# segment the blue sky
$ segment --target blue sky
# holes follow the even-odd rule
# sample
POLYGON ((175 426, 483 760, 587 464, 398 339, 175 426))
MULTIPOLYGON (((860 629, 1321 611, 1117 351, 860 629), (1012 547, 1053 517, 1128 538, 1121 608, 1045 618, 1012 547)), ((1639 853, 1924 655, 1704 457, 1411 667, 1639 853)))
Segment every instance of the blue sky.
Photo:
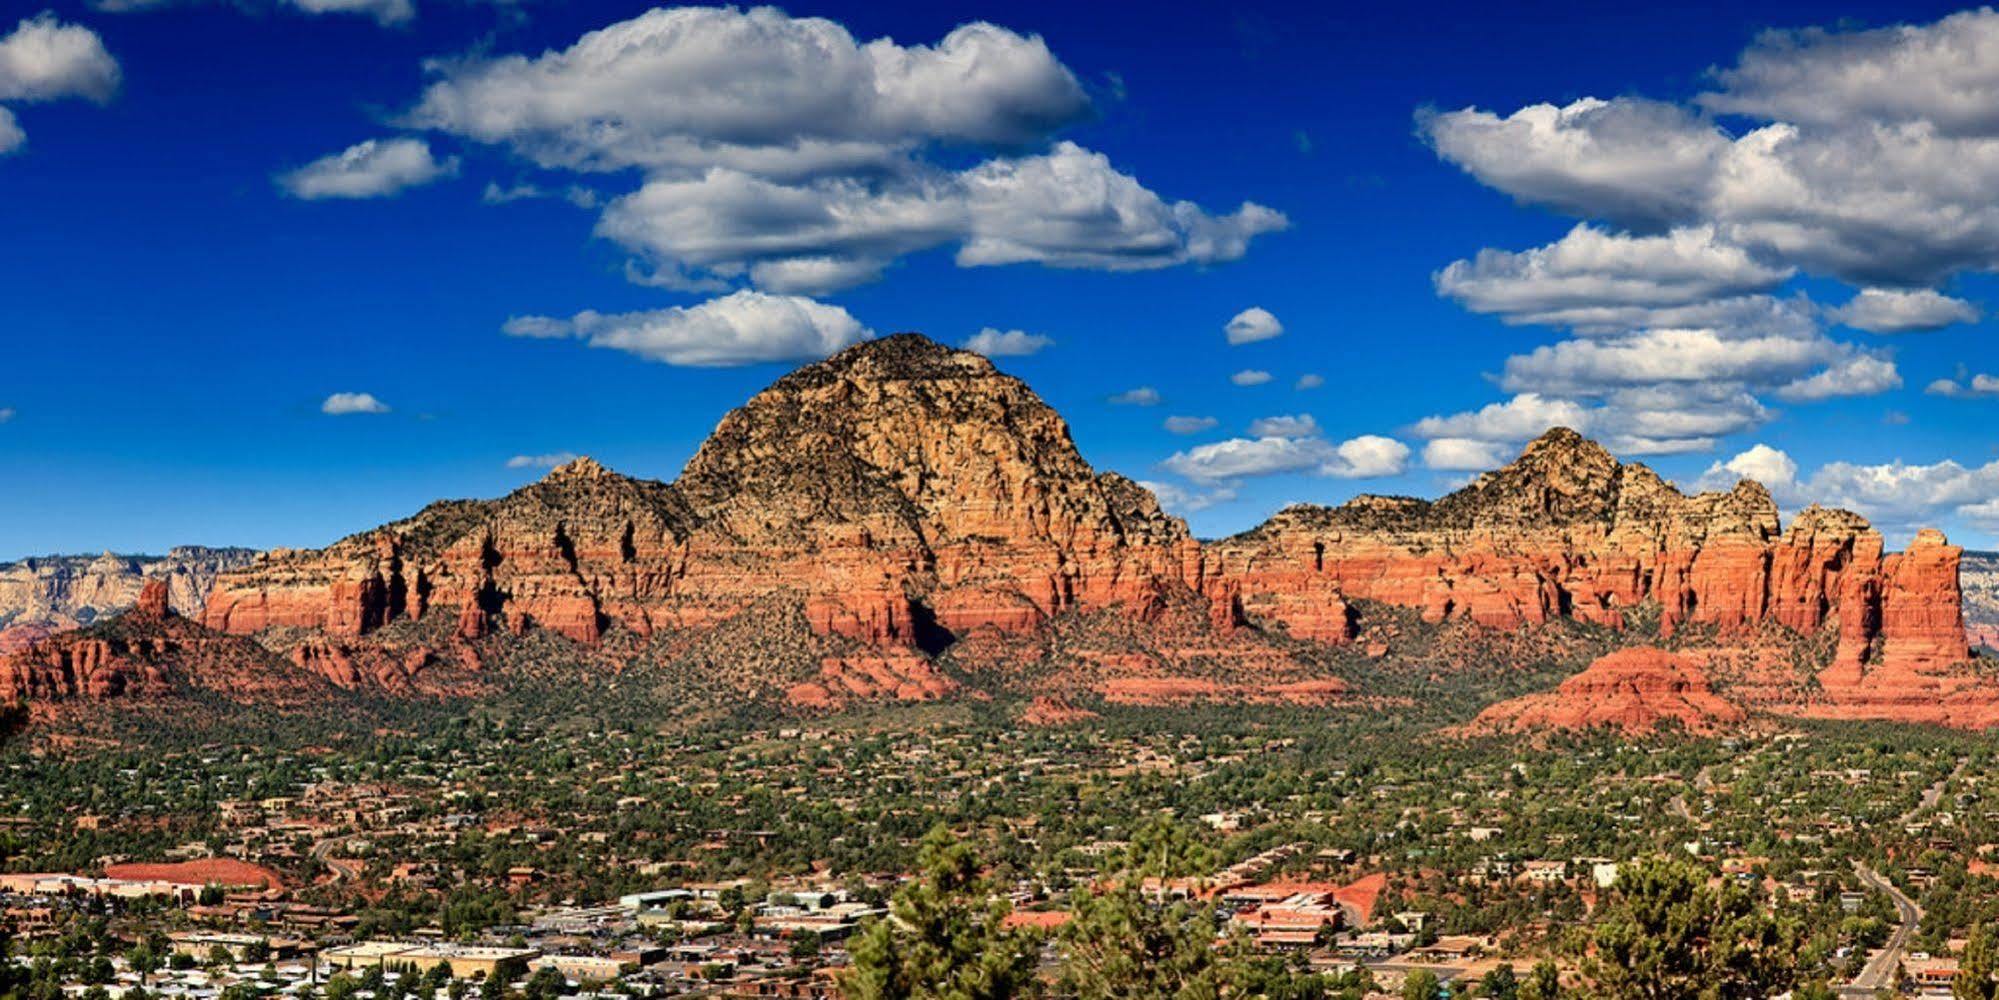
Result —
POLYGON ((626 473, 670 480, 724 411, 800 361, 868 333, 917 330, 956 344, 989 327, 1051 341, 1032 355, 997 358, 1065 414, 1090 461, 1156 484, 1203 536, 1246 529, 1288 501, 1338 502, 1360 491, 1436 495, 1561 416, 1685 484, 1771 477, 1787 509, 1817 499, 1861 507, 1894 536, 1928 523, 1979 546, 1999 527, 1999 378, 1989 318, 1999 227, 1966 201, 1999 176, 1998 50, 1949 43, 1999 36, 1991 18, 1905 4, 1681 5, 1666 13, 1577 5, 1395 9, 1390 5, 788 4, 782 12, 678 11, 634 3, 437 0, 123 0, 7 6, 0 35, 0 459, 0 559, 59 551, 158 551, 176 543, 317 546, 445 497, 497 495, 539 476, 535 457, 587 453, 626 473), (1224 327, 1252 306, 1276 318, 1281 335, 1232 345, 1224 327), (609 69, 578 39, 600 29, 639 52, 609 69), (1911 79, 1853 87, 1874 58, 1904 57, 1911 79), (801 38, 831 48, 842 77, 797 53, 801 38), (866 108, 849 99, 856 65, 874 74, 866 108), (1576 310, 1614 307, 1639 315, 1583 324, 1576 310), (1883 148, 1860 161, 1838 159, 1864 133, 1883 148), (1862 286, 1880 289, 1871 309, 1839 312, 1862 286), (1759 44, 1763 30, 1827 28, 1759 44), (1772 153, 1745 144, 1791 128, 1772 153), (1146 386, 1155 406, 1112 401, 1146 386))

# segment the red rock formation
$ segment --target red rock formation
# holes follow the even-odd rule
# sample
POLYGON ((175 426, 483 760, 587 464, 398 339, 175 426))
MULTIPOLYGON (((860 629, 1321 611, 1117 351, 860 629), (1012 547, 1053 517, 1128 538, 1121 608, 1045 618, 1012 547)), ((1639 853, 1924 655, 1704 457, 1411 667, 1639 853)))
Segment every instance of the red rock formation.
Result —
POLYGON ((1098 718, 1099 713, 1078 707, 1059 697, 1041 696, 1034 698, 1020 716, 1020 722, 1027 726, 1046 727, 1063 726, 1098 718))
POLYGON ((1628 733, 1649 733, 1669 720, 1690 731, 1705 732, 1739 723, 1746 717, 1741 709, 1713 693, 1705 672, 1688 659, 1652 647, 1636 647, 1605 655, 1552 691, 1518 698, 1487 707, 1472 724, 1472 729, 1500 731, 1613 728, 1628 733))
POLYGON ((838 707, 856 701, 883 700, 908 701, 932 701, 940 699, 958 690, 959 685, 937 670, 926 658, 905 649, 891 648, 880 653, 830 657, 823 660, 815 680, 792 686, 787 692, 787 700, 794 706, 812 708, 838 707))
POLYGON ((500 500, 447 502, 315 552, 274 552, 218 581, 201 618, 219 632, 260 635, 336 685, 407 682, 401 650, 378 650, 377 635, 442 614, 445 626, 423 634, 486 642, 541 629, 596 647, 614 631, 638 637, 703 635, 776 602, 801 610, 817 657, 855 642, 871 652, 796 691, 797 699, 853 697, 853 678, 881 698, 933 688, 912 664, 970 634, 1039 635, 1064 616, 1112 611, 1155 633, 1164 610, 1193 598, 1205 602, 1207 633, 1132 645, 1174 685, 1209 679, 1224 693, 1309 679, 1276 646, 1235 636, 1261 628, 1311 642, 1344 643, 1356 637, 1355 600, 1410 606, 1427 619, 1514 629, 1566 616, 1618 628, 1636 609, 1655 604, 1667 633, 1695 625, 1736 632, 1772 621, 1806 633, 1836 619, 1843 639, 1839 671, 1881 660, 1864 679, 1876 689, 1963 658, 1952 559, 1939 542, 1884 559, 1879 535, 1853 514, 1809 509, 1782 535, 1774 502, 1759 485, 1686 497, 1645 466, 1624 464, 1569 430, 1550 431, 1512 463, 1437 501, 1365 496, 1338 508, 1291 507, 1249 533, 1201 546, 1136 483, 1089 467, 1056 412, 983 358, 906 334, 863 344, 786 376, 726 416, 673 484, 627 479, 583 458, 500 500))
POLYGON ((1246 609, 1331 605, 1305 597, 1316 587, 1336 595, 1419 608, 1428 622, 1460 617, 1497 628, 1532 625, 1563 615, 1615 626, 1644 601, 1657 601, 1665 635, 1691 622, 1737 632, 1770 620, 1806 633, 1832 618, 1840 621, 1842 664, 1878 644, 1884 660, 1899 667, 1952 665, 1966 660, 1953 549, 1929 532, 1907 554, 1883 558, 1881 537, 1856 514, 1810 507, 1780 537, 1777 507, 1762 486, 1745 480, 1730 492, 1684 496, 1643 465, 1625 465, 1571 431, 1556 429, 1531 444, 1517 461, 1436 502, 1365 496, 1339 508, 1292 507, 1254 530, 1208 547, 1207 573, 1240 589, 1246 609))

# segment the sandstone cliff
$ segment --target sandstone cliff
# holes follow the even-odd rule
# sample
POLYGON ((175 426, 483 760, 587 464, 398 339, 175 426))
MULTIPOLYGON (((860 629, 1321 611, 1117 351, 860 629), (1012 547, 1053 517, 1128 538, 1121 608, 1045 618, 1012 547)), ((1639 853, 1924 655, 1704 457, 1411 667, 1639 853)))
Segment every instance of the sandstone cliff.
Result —
MULTIPOLYGON (((1295 597, 1318 589, 1420 609, 1428 622, 1459 618, 1506 629, 1566 617, 1618 627, 1639 608, 1657 606, 1662 637, 1692 623, 1730 632, 1770 621, 1804 634, 1836 621, 1839 631, 1837 683, 1861 663, 1881 663, 1877 684, 1891 682, 1909 668, 1946 667, 1968 660, 1957 577, 1960 550, 1926 531, 1905 554, 1884 555, 1882 537, 1853 513, 1809 507, 1782 532, 1776 505, 1763 487, 1745 479, 1730 492, 1683 495, 1642 464, 1625 464, 1571 430, 1556 428, 1530 444, 1516 461, 1437 501, 1364 496, 1337 508, 1293 506, 1250 532, 1208 546, 1209 573, 1239 590, 1242 605, 1283 623, 1299 605, 1309 614, 1328 604, 1295 597)), ((1307 633, 1324 632, 1317 616, 1305 621, 1307 633)))
POLYGON ((129 611, 91 627, 64 632, 0 658, 0 703, 27 703, 35 714, 46 716, 74 704, 129 697, 166 698, 203 690, 238 702, 302 705, 327 690, 323 679, 292 667, 246 639, 215 634, 181 617, 169 607, 171 589, 167 579, 148 580, 129 611))
POLYGON ((1208 699, 1333 703, 1356 694, 1300 650, 1354 642, 1370 602, 1414 608, 1430 624, 1512 630, 1565 618, 1662 637, 1836 631, 1839 646, 1817 702, 1863 717, 1898 717, 1943 686, 1956 698, 1994 702, 1967 670, 1956 549, 1927 533, 1906 554, 1884 554, 1881 536, 1852 513, 1808 508, 1785 530, 1767 490, 1748 481, 1727 492, 1685 496, 1643 465, 1622 463, 1572 431, 1556 429, 1530 445, 1518 460, 1437 501, 1365 496, 1337 508, 1293 506, 1251 532, 1203 545, 1131 480, 1090 468, 1058 413, 982 357, 902 334, 859 345, 782 378, 725 417, 674 483, 627 478, 582 458, 501 499, 448 501, 317 551, 274 551, 219 577, 200 618, 214 632, 253 637, 292 665, 340 686, 424 690, 422 678, 505 654, 515 636, 564 636, 588 661, 615 669, 636 659, 667 663, 803 705, 832 707, 863 699, 980 696, 987 680, 1032 677, 1058 697, 1153 703, 1208 699))

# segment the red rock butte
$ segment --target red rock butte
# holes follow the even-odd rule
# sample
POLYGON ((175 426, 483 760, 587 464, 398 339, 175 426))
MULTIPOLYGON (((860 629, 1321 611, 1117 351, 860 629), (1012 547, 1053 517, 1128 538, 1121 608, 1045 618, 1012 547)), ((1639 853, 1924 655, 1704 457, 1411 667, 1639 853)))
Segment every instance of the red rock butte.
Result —
MULTIPOLYGON (((1769 492, 1747 480, 1728 492, 1685 496, 1644 465, 1623 463, 1571 430, 1554 428, 1515 461, 1436 501, 1365 495, 1338 507, 1296 506, 1235 537, 1202 543, 1131 479, 1091 469, 1056 411, 984 358, 907 333, 863 343, 785 376, 727 415, 673 483, 628 478, 582 458, 501 499, 438 501, 413 516, 312 551, 277 550, 219 578, 199 619, 208 628, 285 648, 292 663, 342 686, 418 686, 428 663, 476 660, 475 643, 543 629, 597 650, 615 633, 640 639, 708 633, 778 599, 797 609, 810 633, 847 646, 815 652, 807 673, 786 679, 801 701, 835 706, 857 698, 949 698, 960 686, 928 666, 930 654, 970 635, 1037 636, 1057 616, 1114 609, 1143 624, 1191 602, 1206 608, 1207 648, 1269 649, 1258 634, 1339 645, 1357 636, 1357 599, 1417 609, 1425 620, 1514 629, 1565 617, 1619 628, 1636 609, 1657 607, 1666 636, 1693 624, 1728 633, 1774 623, 1803 634, 1836 626, 1840 652, 1825 689, 1859 714, 1906 704, 1910 678, 1948 675, 1968 657, 1956 571, 1959 551, 1927 532, 1905 553, 1884 556, 1881 536, 1856 514, 1808 507, 1783 531, 1769 492), (411 648, 404 623, 422 626, 427 645, 411 648)), ((1257 686, 1215 682, 1202 689, 1240 692, 1257 686)), ((1180 677, 1165 686, 1193 691, 1201 679, 1180 677)), ((1007 655, 1006 641, 973 645, 1007 655)))
POLYGON ((1604 655, 1582 672, 1562 682, 1554 691, 1525 696, 1487 707, 1470 726, 1475 730, 1510 731, 1607 728, 1633 734, 1650 733, 1669 723, 1691 732, 1708 732, 1733 726, 1746 718, 1744 710, 1715 694, 1703 669, 1689 659, 1652 647, 1635 647, 1604 655))

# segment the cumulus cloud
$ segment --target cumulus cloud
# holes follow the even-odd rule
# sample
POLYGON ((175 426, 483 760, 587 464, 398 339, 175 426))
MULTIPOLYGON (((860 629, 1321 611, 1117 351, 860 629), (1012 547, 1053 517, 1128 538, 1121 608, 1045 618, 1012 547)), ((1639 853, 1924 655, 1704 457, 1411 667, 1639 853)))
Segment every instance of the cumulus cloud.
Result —
POLYGON ((1884 358, 1863 355, 1850 358, 1813 375, 1786 384, 1775 391, 1780 399, 1796 402, 1809 402, 1841 397, 1873 395, 1899 388, 1903 383, 1894 363, 1884 358))
POLYGON ((1201 511, 1218 504, 1233 501, 1237 496, 1237 490, 1226 486, 1216 486, 1206 489, 1191 489, 1167 482, 1139 481, 1139 485, 1153 494, 1163 508, 1169 512, 1182 515, 1201 511))
POLYGON ((1613 339, 1567 340, 1507 359, 1500 384, 1506 391, 1591 395, 1615 388, 1665 383, 1691 383, 1721 381, 1769 383, 1790 381, 1817 367, 1842 359, 1840 346, 1825 339, 1776 336, 1732 337, 1721 331, 1702 329, 1648 330, 1613 339))
POLYGON ((0 101, 40 102, 76 97, 100 103, 108 102, 118 91, 122 72, 97 35, 85 26, 61 23, 51 11, 20 20, 13 32, 0 39, 0 101))
POLYGON ((1697 485, 1702 490, 1730 490, 1742 479, 1754 480, 1779 495, 1787 495, 1794 489, 1799 469, 1797 463, 1785 452, 1759 442, 1725 462, 1718 461, 1711 465, 1699 479, 1697 485))
POLYGON ((1236 438, 1201 446, 1171 456, 1161 466, 1167 470, 1199 483, 1205 483, 1277 474, 1306 472, 1341 478, 1373 478, 1399 475, 1405 470, 1409 452, 1408 446, 1389 438, 1365 435, 1335 445, 1321 438, 1236 438))
POLYGON ((325 415, 380 414, 390 412, 390 407, 370 393, 362 392, 336 392, 326 397, 320 408, 325 415))
POLYGON ((1898 25, 1879 29, 1838 32, 1817 28, 1764 32, 1734 66, 1718 74, 1721 89, 1700 96, 1697 103, 1716 112, 1834 127, 1856 120, 1931 122, 1955 135, 1999 135, 1999 16, 1987 8, 1953 14, 1931 25, 1898 25))
POLYGON ((12 421, 18 413, 14 407, 8 406, 6 407, 0 407, 0 423, 6 423, 12 421))
POLYGON ((507 335, 532 338, 574 338, 593 346, 623 351, 650 360, 678 366, 715 367, 822 358, 874 335, 844 309, 805 298, 743 290, 693 306, 614 314, 585 311, 566 319, 537 316, 514 317, 503 328, 507 335))
POLYGON ((504 147, 546 168, 590 171, 641 170, 642 187, 608 203, 596 231, 647 262, 649 273, 676 287, 745 281, 764 291, 817 296, 879 279, 896 258, 948 247, 961 267, 1019 264, 1118 271, 1219 263, 1241 258, 1254 238, 1287 226, 1283 214, 1248 201, 1229 213, 1161 197, 1096 153, 1053 135, 1095 113, 1079 82, 1041 40, 981 22, 959 27, 934 46, 858 41, 833 20, 790 17, 777 8, 680 8, 654 10, 585 35, 567 50, 432 62, 430 85, 401 123, 504 147), (943 166, 940 149, 998 154, 968 167, 943 166))
POLYGON ((1602 328, 1618 319, 1662 321, 1672 318, 1649 310, 1697 305, 1771 289, 1791 276, 1791 269, 1762 265, 1741 248, 1719 240, 1713 226, 1684 227, 1659 236, 1634 236, 1612 233, 1582 223, 1553 244, 1519 253, 1486 248, 1473 259, 1453 262, 1435 276, 1437 290, 1475 312, 1499 314, 1510 322, 1602 328))
POLYGON ((885 38, 861 44, 834 20, 792 17, 775 8, 660 8, 586 34, 567 50, 437 61, 429 66, 434 79, 407 118, 411 124, 510 148, 545 167, 697 173, 719 166, 783 180, 890 168, 927 143, 1018 148, 1091 116, 1091 105, 1079 82, 1039 39, 980 22, 960 26, 934 46, 903 46, 885 38))
POLYGON ((1418 115, 1419 130, 1438 154, 1486 184, 1527 203, 1542 205, 1573 215, 1598 218, 1643 229, 1659 229, 1694 216, 1731 141, 1716 126, 1673 104, 1630 98, 1607 100, 1587 98, 1562 106, 1538 103, 1504 117, 1475 108, 1444 112, 1426 111, 1418 115))
POLYGON ((1167 416, 1162 425, 1165 430, 1176 435, 1190 435, 1211 429, 1218 425, 1218 420, 1210 416, 1176 416, 1167 416))
POLYGON ((1299 377, 1294 384, 1294 389, 1300 391, 1315 389, 1324 385, 1325 379, 1320 375, 1313 373, 1307 373, 1299 377))
POLYGON ((991 160, 959 175, 971 226, 956 256, 959 265, 973 266, 1030 262, 1056 267, 1116 270, 1152 269, 1185 263, 1210 264, 1240 259, 1254 237, 1286 228, 1289 220, 1280 212, 1246 201, 1232 214, 1212 215, 1191 201, 1167 202, 1109 164, 1107 156, 1061 141, 1047 155, 991 160))
POLYGON ((1156 389, 1150 386, 1142 386, 1111 395, 1107 401, 1115 405, 1153 406, 1162 401, 1162 396, 1156 389))
POLYGON ((1831 463, 1804 477, 1797 462, 1784 451, 1759 442, 1725 462, 1713 463, 1696 483, 1703 490, 1727 490, 1746 477, 1768 487, 1779 502, 1789 507, 1813 503, 1853 510, 1865 516, 1890 534, 1903 534, 1955 515, 1992 531, 1999 527, 1999 461, 1971 469, 1949 459, 1927 464, 1894 461, 1880 464, 1831 463))
POLYGON ((1054 344, 1053 338, 1020 330, 1002 331, 988 326, 966 340, 962 346, 966 349, 991 357, 1031 356, 1054 344))
POLYGON ((1248 428, 1250 435, 1257 437, 1290 437, 1317 436, 1320 432, 1320 428, 1311 414, 1298 414, 1267 417, 1253 421, 1248 428))
POLYGON ((1829 312, 1834 320, 1849 327, 1877 333, 1894 333, 1935 330, 1954 324, 1976 322, 1981 312, 1975 304, 1928 289, 1905 290, 1868 288, 1862 290, 1844 305, 1829 312))
POLYGON ((1456 438, 1487 442, 1522 442, 1538 436, 1552 427, 1563 426, 1586 432, 1588 419, 1583 405, 1570 400, 1546 398, 1537 393, 1528 392, 1516 395, 1506 401, 1489 404, 1475 411, 1425 417, 1414 425, 1413 431, 1417 436, 1431 439, 1456 438))
POLYGON ((564 451, 544 454, 519 454, 507 459, 506 467, 510 469, 552 469, 576 460, 579 456, 575 452, 564 451))
MULTIPOLYGON (((78 97, 101 104, 114 97, 120 85, 121 69, 94 32, 83 26, 61 23, 51 11, 20 20, 14 31, 0 38, 0 102, 42 102, 78 97)), ((0 105, 0 156, 24 146, 27 137, 11 110, 0 105)))
POLYGON ((1233 346, 1272 339, 1281 335, 1284 331, 1282 324, 1272 313, 1260 307, 1251 307, 1237 314, 1225 326, 1225 336, 1228 343, 1233 346))
POLYGON ((1251 387, 1265 384, 1271 381, 1273 377, 1270 372, 1254 369, 1246 369, 1233 373, 1230 377, 1231 384, 1241 387, 1251 387))
POLYGON ((1802 495, 1815 502, 1852 509, 1891 528, 1911 528, 1953 512, 1975 518, 1999 497, 1999 461, 1971 469, 1949 459, 1931 464, 1910 464, 1899 460, 1881 465, 1861 465, 1836 461, 1821 468, 1801 487, 1802 495))
POLYGON ((1508 450, 1496 442, 1447 437, 1434 439, 1425 444, 1422 453, 1423 464, 1430 469, 1442 471, 1485 471, 1505 464, 1508 458, 1508 450))
POLYGON ((596 232, 650 259, 730 277, 746 272, 760 286, 825 292, 876 279, 889 260, 919 251, 956 243, 956 262, 965 267, 1031 263, 1055 267, 1121 271, 1229 261, 1243 256, 1252 237, 1285 227, 1283 215, 1248 202, 1230 215, 1214 216, 1189 201, 1169 204, 1095 153, 1064 141, 1045 155, 994 159, 957 174, 922 169, 888 181, 871 177, 833 177, 782 183, 720 166, 695 177, 656 177, 632 194, 611 201, 596 232))
POLYGON ((369 139, 279 176, 279 186, 294 197, 309 200, 336 198, 357 199, 392 196, 408 188, 423 185, 456 173, 460 162, 454 157, 440 161, 434 158, 428 144, 418 138, 369 139))
POLYGON ((1960 375, 1962 381, 1950 379, 1938 379, 1931 382, 1925 389, 1926 393, 1948 398, 1999 397, 1999 376, 1981 373, 1966 376, 1960 375))

